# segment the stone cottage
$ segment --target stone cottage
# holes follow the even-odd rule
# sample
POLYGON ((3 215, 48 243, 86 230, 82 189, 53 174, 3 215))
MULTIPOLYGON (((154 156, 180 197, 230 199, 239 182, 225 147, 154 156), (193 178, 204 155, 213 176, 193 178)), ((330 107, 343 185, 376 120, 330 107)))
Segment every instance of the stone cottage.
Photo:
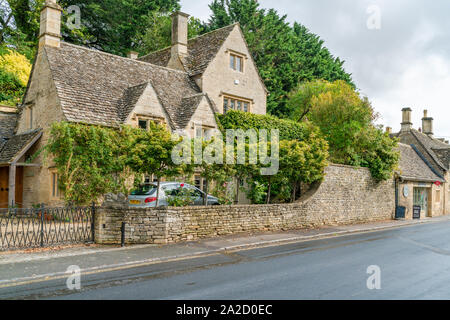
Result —
POLYGON ((433 118, 429 117, 427 109, 424 112, 424 116, 422 120, 422 129, 417 130, 413 128, 411 117, 411 108, 403 108, 402 115, 401 131, 390 136, 399 138, 400 143, 399 148, 401 153, 397 185, 397 192, 396 196, 398 205, 406 208, 406 212, 405 217, 411 219, 413 216, 413 206, 421 207, 421 218, 441 216, 450 213, 450 144, 444 139, 435 139, 433 131, 433 118))
MULTIPOLYGON (((267 91, 260 77, 239 25, 234 24, 189 40, 187 36, 188 15, 180 12, 173 14, 172 47, 139 58, 132 52, 126 58, 71 44, 61 41, 61 7, 53 0, 47 0, 41 13, 39 47, 23 102, 19 109, 19 114, 0 114, 0 188, 1 192, 0 207, 15 205, 26 207, 39 203, 54 205, 62 203, 58 185, 58 175, 56 168, 39 156, 29 161, 31 156, 41 149, 47 142, 51 124, 56 121, 65 121, 115 127, 123 123, 144 129, 148 128, 150 120, 166 124, 172 131, 183 130, 193 136, 206 136, 218 129, 214 114, 233 109, 265 115, 267 91)), ((196 183, 202 188, 202 177, 196 177, 196 183)))

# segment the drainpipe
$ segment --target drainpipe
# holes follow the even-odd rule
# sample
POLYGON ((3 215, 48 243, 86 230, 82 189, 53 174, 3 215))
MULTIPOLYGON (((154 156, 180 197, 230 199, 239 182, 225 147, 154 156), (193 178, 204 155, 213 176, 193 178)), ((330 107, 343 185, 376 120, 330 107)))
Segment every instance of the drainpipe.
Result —
POLYGON ((399 205, 399 189, 398 191, 399 184, 398 177, 399 176, 395 175, 395 218, 397 218, 397 214, 399 205))

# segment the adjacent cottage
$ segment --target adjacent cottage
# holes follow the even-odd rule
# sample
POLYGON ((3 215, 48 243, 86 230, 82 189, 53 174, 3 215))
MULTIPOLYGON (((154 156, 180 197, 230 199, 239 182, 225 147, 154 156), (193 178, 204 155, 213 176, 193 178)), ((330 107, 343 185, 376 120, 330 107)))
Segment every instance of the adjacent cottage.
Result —
POLYGON ((401 156, 399 167, 397 193, 396 195, 398 206, 406 208, 405 218, 413 218, 413 207, 420 208, 420 218, 433 217, 450 214, 450 144, 444 139, 435 139, 433 131, 433 118, 429 117, 427 109, 424 112, 424 116, 422 120, 422 129, 417 130, 412 128, 411 114, 412 110, 409 108, 402 109, 403 117, 400 133, 391 134, 392 137, 397 137, 400 141, 399 147, 401 156))
MULTIPOLYGON (((180 12, 173 14, 172 47, 139 58, 133 52, 126 58, 67 43, 61 41, 61 7, 53 0, 46 0, 41 16, 39 47, 23 102, 19 109, 19 114, 0 114, 0 207, 15 205, 27 207, 39 203, 54 205, 62 203, 58 185, 58 174, 52 163, 44 163, 42 156, 29 159, 47 143, 51 124, 56 121, 66 121, 115 127, 124 123, 147 130, 150 120, 162 123, 173 131, 183 131, 198 137, 211 135, 218 128, 214 113, 222 113, 232 109, 261 114, 265 114, 267 91, 260 77, 239 25, 234 24, 190 40, 187 37, 188 15, 180 12)), ((202 177, 196 177, 197 186, 202 187, 202 177)))

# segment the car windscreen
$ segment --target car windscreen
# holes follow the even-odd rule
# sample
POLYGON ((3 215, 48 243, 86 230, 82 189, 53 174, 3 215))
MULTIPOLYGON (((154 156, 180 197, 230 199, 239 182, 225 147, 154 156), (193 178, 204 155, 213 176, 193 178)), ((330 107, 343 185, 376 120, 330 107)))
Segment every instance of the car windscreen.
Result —
POLYGON ((157 187, 153 185, 145 185, 131 192, 131 195, 152 195, 156 193, 157 187))

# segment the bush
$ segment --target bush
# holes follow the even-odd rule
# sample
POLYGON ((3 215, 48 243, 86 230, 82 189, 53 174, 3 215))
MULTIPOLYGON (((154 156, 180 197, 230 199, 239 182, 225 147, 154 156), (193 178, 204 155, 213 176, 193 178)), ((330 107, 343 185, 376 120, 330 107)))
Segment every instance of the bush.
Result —
POLYGON ((218 123, 220 124, 222 131, 228 129, 240 129, 245 130, 254 129, 258 130, 263 129, 270 131, 272 129, 278 129, 280 133, 280 140, 297 140, 302 141, 308 137, 310 133, 310 127, 304 123, 298 123, 294 121, 281 119, 274 116, 253 114, 240 111, 230 110, 225 114, 218 115, 218 123))

